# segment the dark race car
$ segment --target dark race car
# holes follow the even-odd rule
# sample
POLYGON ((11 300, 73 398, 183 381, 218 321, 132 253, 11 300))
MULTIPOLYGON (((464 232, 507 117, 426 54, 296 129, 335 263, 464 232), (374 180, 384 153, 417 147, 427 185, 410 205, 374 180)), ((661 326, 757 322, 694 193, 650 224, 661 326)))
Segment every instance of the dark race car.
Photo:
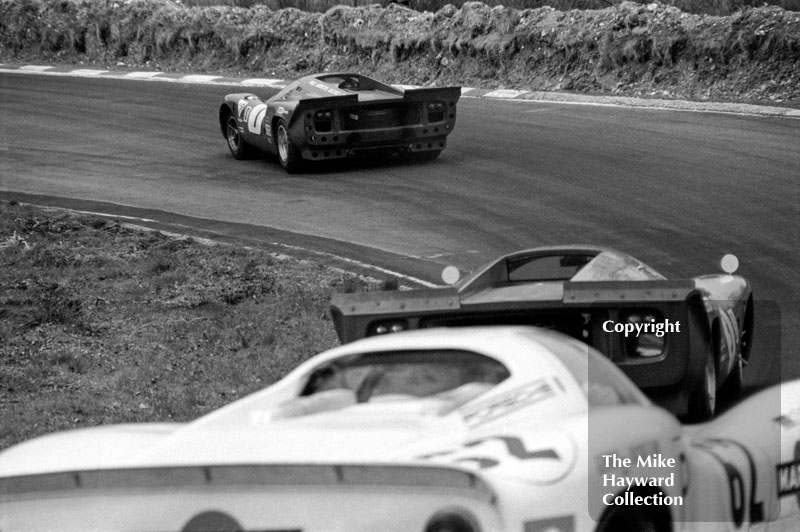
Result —
POLYGON ((227 94, 219 111, 220 128, 235 159, 245 158, 253 148, 276 154, 282 166, 290 173, 299 171, 305 161, 320 161, 343 158, 365 150, 386 149, 410 154, 416 159, 431 160, 437 157, 446 146, 446 137, 455 127, 456 105, 461 93, 460 87, 402 89, 355 73, 323 73, 304 77, 291 83, 277 94, 265 101, 251 93, 227 94))
POLYGON ((534 325, 554 329, 584 341, 606 355, 655 400, 676 413, 697 420, 709 419, 715 411, 717 395, 733 399, 741 390, 743 366, 749 361, 754 319, 753 297, 750 285, 744 278, 726 273, 672 281, 629 255, 609 249, 585 245, 525 250, 503 256, 452 287, 333 295, 330 311, 340 340, 345 343, 364 337, 411 329, 498 324, 534 325))

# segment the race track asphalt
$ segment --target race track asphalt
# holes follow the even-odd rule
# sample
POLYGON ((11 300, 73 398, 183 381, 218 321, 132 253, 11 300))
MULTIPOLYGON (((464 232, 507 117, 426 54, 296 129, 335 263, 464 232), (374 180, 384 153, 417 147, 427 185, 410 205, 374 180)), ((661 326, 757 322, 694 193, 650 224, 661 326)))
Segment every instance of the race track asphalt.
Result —
MULTIPOLYGON (((251 242, 283 242, 365 261, 431 282, 439 282, 438 271, 451 264, 468 271, 504 252, 521 248, 568 243, 606 244, 641 258, 670 277, 719 272, 718 262, 723 253, 736 253, 741 263, 739 272, 752 282, 757 299, 756 342, 746 381, 750 390, 800 376, 800 306, 798 300, 800 225, 800 120, 795 118, 463 98, 459 104, 457 125, 441 158, 429 164, 408 164, 393 160, 354 162, 287 176, 271 157, 237 162, 230 157, 216 120, 222 96, 243 88, 185 83, 39 76, 0 73, 0 197, 151 219, 155 225, 173 230, 198 231, 224 239, 251 242)), ((275 89, 255 89, 265 98, 275 89)))

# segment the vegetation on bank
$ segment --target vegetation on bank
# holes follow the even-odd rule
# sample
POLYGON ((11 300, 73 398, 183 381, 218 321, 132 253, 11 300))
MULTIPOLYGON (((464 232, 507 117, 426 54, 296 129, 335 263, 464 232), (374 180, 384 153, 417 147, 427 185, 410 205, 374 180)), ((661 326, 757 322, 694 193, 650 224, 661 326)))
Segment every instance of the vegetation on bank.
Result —
MULTIPOLYGON (((437 11, 450 4, 458 8, 470 0, 261 0, 176 0, 177 3, 187 6, 230 6, 247 8, 262 5, 274 10, 286 8, 294 8, 310 12, 323 12, 340 5, 354 7, 375 4, 379 4, 385 7, 392 3, 402 3, 418 11, 437 11)), ((687 13, 726 16, 749 7, 777 6, 787 10, 800 11, 800 0, 661 0, 663 4, 676 7, 687 13)), ((515 9, 529 9, 549 6, 562 11, 593 9, 602 9, 621 3, 621 0, 483 0, 490 7, 504 6, 515 9)), ((646 4, 651 2, 637 2, 641 4, 646 4)))
POLYGON ((325 70, 357 70, 391 82, 425 84, 459 84, 478 87, 570 91, 609 94, 741 101, 800 102, 800 13, 773 7, 746 8, 724 17, 693 15, 659 2, 643 4, 626 1, 602 9, 562 11, 548 6, 522 10, 473 2, 422 12, 396 6, 335 7, 321 14, 291 9, 273 10, 261 5, 248 9, 235 7, 186 7, 169 0, 0 0, 0 61, 56 62, 121 68, 138 68, 288 78, 325 70))
POLYGON ((126 226, 117 220, 39 208, 0 201, 0 427, 0 448, 47 432, 109 423, 190 420, 271 383, 310 356, 339 343, 327 312, 331 293, 377 288, 361 279, 314 263, 275 255, 260 250, 205 243, 126 226))

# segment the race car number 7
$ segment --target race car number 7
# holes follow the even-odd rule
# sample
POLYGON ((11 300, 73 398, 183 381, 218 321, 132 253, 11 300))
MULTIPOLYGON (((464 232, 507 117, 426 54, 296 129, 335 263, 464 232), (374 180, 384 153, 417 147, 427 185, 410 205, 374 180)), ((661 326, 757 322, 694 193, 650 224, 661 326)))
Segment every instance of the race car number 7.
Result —
POLYGON ((246 116, 248 129, 249 133, 260 134, 262 125, 267 112, 267 105, 262 103, 254 106, 246 116))

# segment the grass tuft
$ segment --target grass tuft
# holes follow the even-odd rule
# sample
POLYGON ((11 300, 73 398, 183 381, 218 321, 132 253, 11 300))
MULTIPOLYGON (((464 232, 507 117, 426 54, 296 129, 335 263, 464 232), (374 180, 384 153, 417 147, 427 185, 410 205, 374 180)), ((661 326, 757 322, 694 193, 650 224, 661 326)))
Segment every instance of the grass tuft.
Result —
POLYGON ((81 325, 83 316, 83 303, 72 288, 56 282, 51 282, 40 285, 34 292, 32 320, 25 325, 32 327, 43 324, 57 324, 71 326, 81 325))

